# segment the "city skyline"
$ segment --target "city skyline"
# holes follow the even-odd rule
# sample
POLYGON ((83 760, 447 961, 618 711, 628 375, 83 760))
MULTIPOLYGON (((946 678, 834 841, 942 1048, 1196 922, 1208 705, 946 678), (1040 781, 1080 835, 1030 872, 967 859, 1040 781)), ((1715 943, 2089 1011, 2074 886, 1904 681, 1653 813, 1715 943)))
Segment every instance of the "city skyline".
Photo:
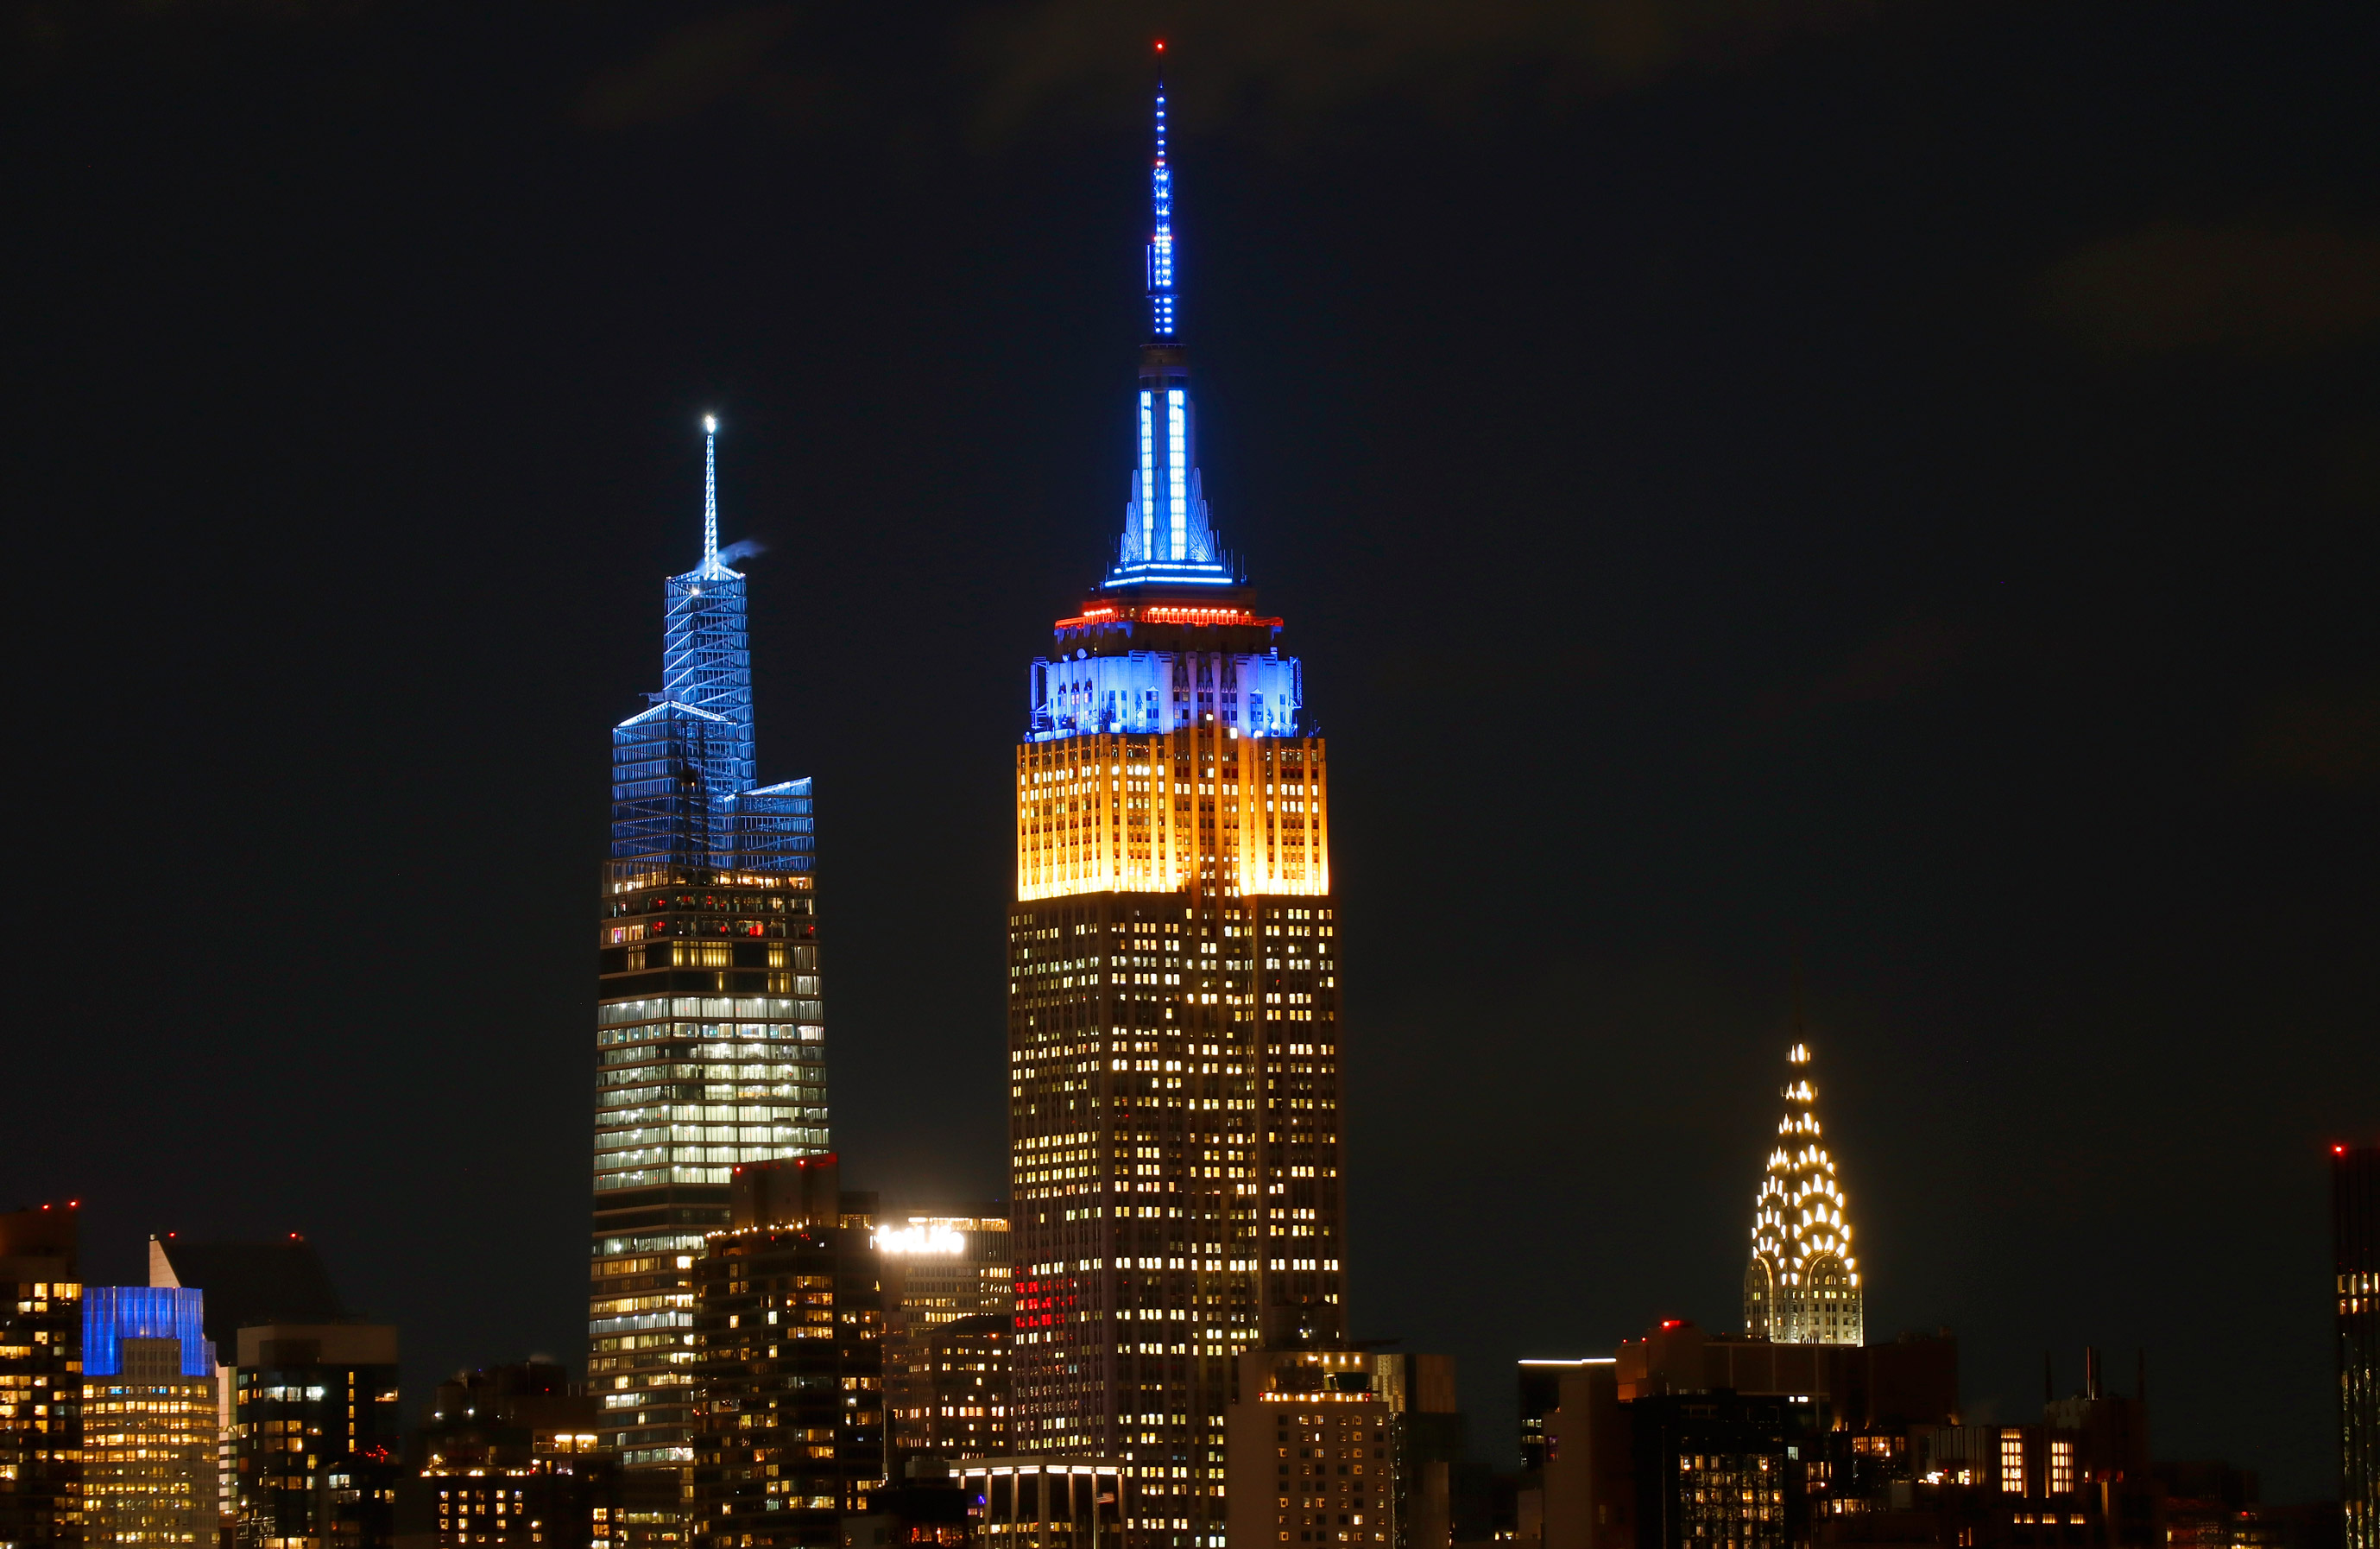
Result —
MULTIPOLYGON (((1220 13, 1175 40, 1184 309, 1198 328, 1205 497, 1296 637, 1332 742, 1332 881, 1345 939, 1351 1332, 1455 1354, 1473 1413, 1493 1414, 1500 1362, 1672 1315, 1732 1325, 1798 946, 1875 1335, 1951 1323, 1980 1395, 2029 1405, 2044 1346, 2150 1348, 2163 1438, 2286 1471, 2325 1444, 2320 1201, 2306 1159, 2369 1133, 2373 799, 2368 247, 2375 177, 2355 120, 2360 36, 2328 6, 2259 19, 2225 2, 2146 30, 2112 9, 1870 19, 1646 57, 1614 76, 1557 39, 1547 75, 1500 75, 1500 38, 1375 37, 1341 69, 1220 13), (1397 1251, 1411 1226, 1463 1216, 1495 1250, 1462 1264, 1397 1251), (2205 1336, 2210 1299, 2267 1337, 2255 1354, 2205 1336), (2234 1224, 2236 1250, 2210 1266, 2190 1246, 2208 1218, 2234 1224)), ((94 1283, 138 1284, 146 1232, 317 1237, 362 1305, 406 1325, 408 1382, 503 1351, 574 1356, 587 1184, 586 895, 604 822, 601 738, 655 683, 653 581, 698 558, 699 413, 717 412, 724 535, 769 541, 747 570, 765 774, 816 776, 833 898, 835 1118, 853 1174, 892 1191, 976 1196, 999 1187, 1000 905, 1015 876, 1005 807, 1022 666, 1101 578, 1132 436, 1114 350, 1144 323, 1141 28, 1101 66, 1002 27, 826 28, 637 7, 572 37, 507 9, 398 30, 370 6, 65 21, 10 123, 38 243, 13 249, 26 378, 46 388, 8 433, 28 576, 103 574, 104 609, 79 584, 27 587, 23 638, 80 654, 28 675, 28 724, 56 728, 32 865, 185 901, 201 928, 152 933, 95 996, 44 970, 22 993, 29 1087, 109 1092, 125 1140, 79 1143, 64 1105, 28 1116, 18 1196, 86 1200, 94 1283)), ((56 908, 22 890, 25 940, 55 935, 56 908)))

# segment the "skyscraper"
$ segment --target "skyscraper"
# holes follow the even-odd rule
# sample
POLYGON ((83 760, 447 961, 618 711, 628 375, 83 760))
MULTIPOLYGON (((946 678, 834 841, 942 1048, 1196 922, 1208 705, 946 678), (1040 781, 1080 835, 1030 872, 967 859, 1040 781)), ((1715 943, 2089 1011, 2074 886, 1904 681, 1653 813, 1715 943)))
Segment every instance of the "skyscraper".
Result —
POLYGON ((83 1531, 80 1409, 83 1324, 77 1267, 79 1211, 74 1201, 0 1214, 0 1544, 32 1546, 79 1543, 83 1531))
POLYGON ((202 1291, 166 1287, 88 1287, 83 1297, 85 1542, 90 1545, 214 1546, 220 1534, 217 1493, 217 1355, 203 1331, 202 1291))
POLYGON ((2380 1549, 2380 1146, 2333 1148, 2332 1186, 2338 1363, 2342 1518, 2346 1549, 2380 1549))
POLYGON ((236 1549, 389 1549, 395 1531, 395 1499, 403 1467, 397 1332, 395 1326, 350 1322, 303 1323, 275 1322, 239 1329, 235 1376, 236 1549))
POLYGON ((1133 408, 1137 452, 1114 562, 1078 614, 1057 621, 1052 652, 1031 665, 1027 730, 1015 757, 1017 897, 1009 913, 1012 1179, 1016 1320, 1011 1429, 1019 1452, 1093 1452, 1128 1465, 1135 1542, 1148 1546, 1221 1544, 1226 1420, 1236 1353, 1344 1337, 1335 915, 1329 875, 1326 745, 1304 724, 1302 672, 1217 540, 1197 473, 1188 355, 1179 335, 1164 93, 1159 90, 1148 272, 1150 332, 1141 348, 1133 408))
POLYGON ((707 422, 703 546, 698 565, 665 582, 663 689, 613 731, 611 857, 602 872, 589 1375, 603 1402, 602 1435, 624 1463, 627 1544, 684 1541, 678 1504, 692 1463, 693 1269, 708 1230, 727 1226, 729 1172, 737 1164, 822 1153, 827 1147, 823 1030, 818 975, 810 781, 758 785, 745 578, 727 565, 718 544, 714 422, 707 422))
POLYGON ((1787 1103, 1755 1202, 1752 1253, 1744 1283, 1746 1332, 1779 1342, 1858 1345, 1864 1341, 1864 1298, 1844 1195, 1815 1111, 1816 1093, 1807 1073, 1812 1055, 1806 1043, 1796 1042, 1789 1053, 1789 1080, 1781 1093, 1787 1103))

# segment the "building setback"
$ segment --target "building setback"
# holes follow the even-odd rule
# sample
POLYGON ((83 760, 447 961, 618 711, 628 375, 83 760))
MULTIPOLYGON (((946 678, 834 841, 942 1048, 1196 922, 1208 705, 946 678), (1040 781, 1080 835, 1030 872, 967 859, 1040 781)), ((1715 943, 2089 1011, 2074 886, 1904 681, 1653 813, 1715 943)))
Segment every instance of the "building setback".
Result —
POLYGON ((1200 488, 1187 353, 1178 334, 1164 95, 1160 90, 1148 268, 1150 334, 1141 348, 1134 404, 1137 455, 1114 564, 1078 614, 1057 621, 1050 653, 1030 665, 1027 727, 1015 757, 1016 900, 1009 910, 1011 1163, 1016 1299, 1011 1431, 1020 1454, 1113 1458, 1129 1471, 1133 1542, 1143 1548, 1218 1549, 1225 1534, 1225 1433, 1235 1356, 1246 1350, 1344 1339, 1336 925, 1329 867, 1326 745, 1304 724, 1302 671, 1220 545, 1200 488))
POLYGON ((662 689, 613 732, 611 851, 601 884, 589 1379, 601 1401, 600 1433, 623 1463, 621 1541, 629 1548, 685 1541, 684 1500, 693 1466, 693 1274, 709 1233, 727 1226, 729 1174, 735 1165, 823 1153, 827 1146, 824 1032, 819 975, 810 782, 758 785, 745 577, 725 565, 718 545, 714 424, 707 424, 703 550, 698 565, 666 582, 662 689))

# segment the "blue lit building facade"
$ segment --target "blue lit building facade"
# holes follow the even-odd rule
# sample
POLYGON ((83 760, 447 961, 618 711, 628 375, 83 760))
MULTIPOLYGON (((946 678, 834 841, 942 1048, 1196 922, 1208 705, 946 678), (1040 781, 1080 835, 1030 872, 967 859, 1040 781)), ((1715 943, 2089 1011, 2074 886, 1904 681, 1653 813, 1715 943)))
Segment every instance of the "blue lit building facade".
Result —
POLYGON ((1015 758, 1017 875, 1008 919, 1014 1328, 1009 1422, 1015 1450, 1117 1458, 1132 1475, 1129 1533, 1148 1549, 1220 1549, 1226 1537, 1226 1433, 1235 1357, 1248 1348, 1326 1346, 1344 1338, 1335 914, 1330 882, 1327 748, 1305 720, 1301 668, 1218 539, 1197 473, 1190 369, 1175 292, 1172 184, 1160 91, 1148 274, 1150 332, 1138 355, 1130 493, 1112 563, 1078 612, 1055 623, 1051 651, 1031 664, 1026 727, 1015 758))
POLYGON ((704 550, 698 565, 665 582, 662 689, 613 732, 613 823, 601 891, 589 1376, 602 1407, 599 1431, 626 1469, 624 1545, 686 1542, 679 1491, 692 1464, 693 1269, 709 1232, 727 1226, 729 1173, 737 1164, 820 1153, 828 1149, 824 1031, 819 974, 810 781, 758 784, 746 579, 723 561, 717 541, 715 426, 707 424, 704 550))
POLYGON ((214 1545, 219 1536, 217 1456, 219 1437, 216 1350, 204 1332, 202 1291, 190 1287, 87 1287, 82 1297, 85 1542, 95 1544, 214 1545))

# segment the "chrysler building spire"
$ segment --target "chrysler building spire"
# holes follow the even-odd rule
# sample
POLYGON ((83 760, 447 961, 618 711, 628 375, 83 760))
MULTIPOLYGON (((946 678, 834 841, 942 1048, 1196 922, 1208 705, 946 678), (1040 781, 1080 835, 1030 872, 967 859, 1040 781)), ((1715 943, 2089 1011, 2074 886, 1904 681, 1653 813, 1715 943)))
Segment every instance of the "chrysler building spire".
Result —
POLYGON ((1798 1039, 1789 1052, 1789 1080, 1781 1092, 1786 1103, 1755 1203, 1752 1255, 1745 1277, 1745 1316, 1748 1334, 1779 1342, 1858 1345, 1864 1341, 1864 1298, 1844 1194, 1816 1113, 1816 1092, 1809 1078, 1811 1049, 1798 1039))

